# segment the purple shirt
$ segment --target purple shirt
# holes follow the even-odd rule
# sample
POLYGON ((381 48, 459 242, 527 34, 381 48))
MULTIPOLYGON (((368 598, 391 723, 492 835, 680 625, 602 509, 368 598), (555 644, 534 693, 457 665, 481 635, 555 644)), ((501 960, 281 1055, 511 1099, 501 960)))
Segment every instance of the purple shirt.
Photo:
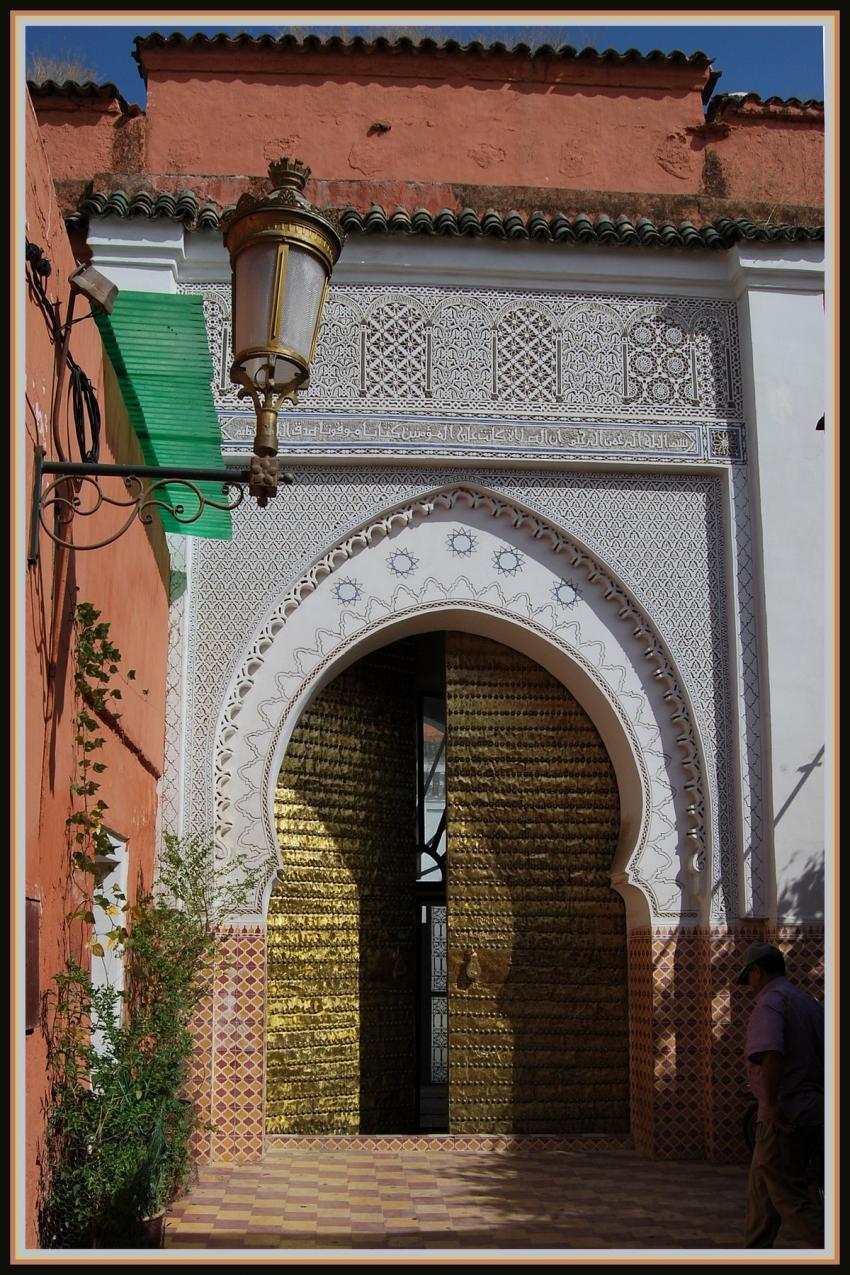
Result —
POLYGON ((757 995, 747 1029, 745 1050, 750 1088, 759 1101, 758 1120, 765 1119, 765 1096, 759 1056, 767 1051, 783 1054, 784 1062, 779 1098, 782 1111, 793 1124, 823 1124, 824 1056, 824 1007, 809 994, 796 987, 784 975, 771 980, 757 995))

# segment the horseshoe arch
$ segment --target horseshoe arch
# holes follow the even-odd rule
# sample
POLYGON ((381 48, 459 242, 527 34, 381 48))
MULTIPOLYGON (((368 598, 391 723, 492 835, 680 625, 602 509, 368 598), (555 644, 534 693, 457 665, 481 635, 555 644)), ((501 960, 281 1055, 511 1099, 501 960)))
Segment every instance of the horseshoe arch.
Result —
POLYGON ((686 691, 656 625, 610 568, 575 537, 533 511, 477 486, 452 485, 399 505, 357 527, 323 554, 279 601, 251 640, 226 694, 215 739, 215 807, 217 854, 224 862, 239 853, 264 876, 250 912, 239 923, 262 924, 276 872, 284 870, 274 832, 273 804, 276 779, 295 724, 310 700, 343 669, 373 649, 415 632, 455 628, 490 637, 529 655, 562 682, 590 716, 608 749, 620 789, 621 829, 611 880, 626 902, 628 926, 705 923, 710 892, 706 825, 709 815, 701 749, 686 691))

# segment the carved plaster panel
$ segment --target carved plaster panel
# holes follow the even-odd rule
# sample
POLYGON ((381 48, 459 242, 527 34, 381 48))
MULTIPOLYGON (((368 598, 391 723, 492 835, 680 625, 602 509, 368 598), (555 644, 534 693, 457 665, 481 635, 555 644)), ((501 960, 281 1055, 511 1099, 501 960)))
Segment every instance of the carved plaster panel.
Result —
MULTIPOLYGON (((308 389, 301 394, 299 406, 281 417, 281 438, 314 454, 427 454, 428 449, 457 457, 495 453, 507 459, 536 452, 688 459, 727 464, 744 460, 742 389, 735 304, 724 300, 413 287, 340 285, 331 288, 308 389)), ((222 285, 186 283, 180 289, 203 294, 215 373, 212 390, 218 411, 227 418, 224 435, 235 444, 251 437, 251 418, 230 380, 230 289, 222 285)))
MULTIPOLYGON (((278 431, 282 450, 289 455, 333 460, 351 457, 376 459, 441 457, 462 460, 498 458, 502 462, 514 460, 603 459, 607 461, 689 461, 715 464, 744 461, 745 436, 741 426, 647 426, 533 423, 509 420, 489 421, 437 418, 341 416, 287 411, 280 416, 278 431)), ((251 450, 256 424, 254 415, 222 415, 221 419, 223 453, 243 454, 251 450)))
POLYGON ((262 511, 246 504, 235 515, 233 543, 196 540, 187 693, 193 705, 181 775, 190 799, 194 826, 212 827, 213 813, 210 782, 215 724, 227 682, 234 675, 249 635, 259 627, 273 604, 328 546, 380 510, 452 481, 477 483, 521 501, 577 537, 614 568, 639 603, 651 614, 674 658, 693 705, 697 726, 706 750, 706 783, 713 810, 712 876, 724 889, 712 902, 712 915, 720 919, 737 914, 736 831, 728 675, 722 484, 710 476, 637 474, 434 471, 308 467, 296 469, 296 483, 262 511))
POLYGON ((228 692, 215 736, 216 827, 224 860, 237 847, 254 866, 267 865, 267 884, 278 866, 271 804, 285 743, 309 695, 345 661, 346 653, 374 634, 434 611, 454 618, 462 611, 504 619, 563 651, 605 697, 626 738, 644 797, 631 800, 632 824, 639 806, 642 820, 631 834, 624 879, 644 891, 653 919, 699 917, 706 888, 705 832, 708 814, 700 749, 688 701, 666 649, 646 615, 594 555, 540 517, 486 491, 454 486, 399 507, 353 533, 318 561, 279 602, 247 648, 228 692))
POLYGON ((744 915, 761 917, 769 914, 766 886, 768 866, 765 860, 764 832, 762 827, 763 785, 760 720, 761 711, 758 645, 757 613, 754 594, 756 578, 750 512, 749 473, 745 469, 733 471, 730 492, 732 507, 730 522, 733 559, 737 563, 734 613, 736 626, 737 724, 742 762, 740 775, 743 906, 744 915))
POLYGON ((193 542, 185 536, 167 534, 167 540, 171 566, 169 608, 169 628, 166 677, 166 705, 163 773, 165 779, 160 802, 158 840, 163 831, 183 836, 184 796, 180 779, 182 772, 182 759, 186 749, 185 731, 188 714, 188 697, 192 694, 185 666, 189 649, 188 614, 189 562, 193 542))

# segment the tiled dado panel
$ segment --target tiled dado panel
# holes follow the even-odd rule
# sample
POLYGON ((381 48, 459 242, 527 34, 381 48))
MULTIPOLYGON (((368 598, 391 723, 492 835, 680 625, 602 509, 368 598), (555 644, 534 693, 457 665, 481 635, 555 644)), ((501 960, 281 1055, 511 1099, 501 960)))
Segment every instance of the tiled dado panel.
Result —
POLYGON ((213 1033, 214 972, 210 969, 205 976, 210 979, 209 992, 197 1006, 191 1027, 194 1045, 190 1071, 186 1087, 186 1095, 194 1105, 197 1116, 196 1128, 190 1144, 191 1153, 196 1164, 209 1164, 211 1157, 211 1135, 209 1127, 212 1119, 213 1033))
MULTIPOLYGON (((822 999, 824 970, 824 930, 813 927, 766 929, 752 926, 738 930, 636 930, 629 937, 629 1004, 631 1132, 636 1150, 648 1158, 679 1160, 691 1158, 733 1162, 748 1158, 742 1135, 742 1119, 749 1102, 743 1057, 743 1039, 751 1002, 748 989, 734 985, 745 948, 757 938, 776 943, 785 954, 790 979, 822 999)), ((202 1119, 213 1123, 213 1132, 199 1132, 195 1150, 200 1163, 252 1163, 263 1153, 265 975, 265 929, 256 927, 225 934, 211 997, 202 1005, 197 1017, 195 1070, 189 1087, 202 1119)))
POLYGON ((708 1115, 708 990, 704 936, 691 931, 654 932, 652 947, 654 1050, 653 1153, 656 1158, 699 1159, 705 1156, 708 1115))
POLYGON ((263 1147, 265 997, 266 993, 266 941, 265 926, 225 931, 221 941, 209 1004, 202 1006, 198 1025, 202 1039, 194 1085, 208 1084, 209 1100, 200 1106, 202 1120, 210 1119, 211 1130, 199 1130, 199 1160, 206 1163, 251 1163, 261 1158, 263 1147))
POLYGON ((706 946, 703 938, 695 939, 690 931, 638 929, 629 936, 631 1126, 637 1150, 650 1158, 697 1159, 705 1157, 708 1035, 707 981, 704 974, 706 946))
POLYGON ((637 1151, 657 1159, 707 1158, 723 1162, 745 1161, 748 1156, 742 1133, 744 1115, 752 1099, 747 1088, 743 1051, 745 1031, 752 1003, 748 989, 734 984, 747 945, 758 940, 774 942, 785 953, 789 978, 820 999, 823 995, 824 930, 806 927, 774 930, 751 926, 737 930, 635 931, 630 936, 630 1011, 632 1131, 637 1151))
POLYGON ((647 928, 630 932, 628 942, 630 1115, 631 1129, 636 1150, 650 1157, 653 1151, 654 1029, 652 982, 652 931, 647 928))

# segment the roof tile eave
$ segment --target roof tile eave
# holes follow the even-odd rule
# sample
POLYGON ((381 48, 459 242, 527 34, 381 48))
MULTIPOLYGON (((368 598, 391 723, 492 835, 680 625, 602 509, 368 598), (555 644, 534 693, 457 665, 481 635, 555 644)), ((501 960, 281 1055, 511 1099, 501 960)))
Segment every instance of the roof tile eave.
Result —
MULTIPOLYGON (((427 36, 418 39, 402 36, 391 40, 379 35, 371 38, 356 36, 347 39, 334 35, 309 34, 302 36, 291 34, 276 36, 265 34, 253 36, 245 32, 230 36, 222 32, 213 35, 153 32, 145 36, 135 36, 132 55, 144 80, 146 73, 142 52, 149 49, 176 48, 242 48, 263 49, 278 48, 296 52, 328 51, 370 54, 376 53, 407 54, 442 57, 447 55, 474 58, 523 57, 529 60, 557 61, 576 60, 615 63, 638 63, 649 66, 689 66, 695 69, 711 69, 713 58, 700 50, 688 54, 678 48, 666 53, 657 49, 645 55, 633 48, 623 52, 609 47, 602 51, 591 48, 577 49, 573 46, 544 44, 534 48, 523 41, 512 46, 498 40, 485 43, 476 40, 465 44, 453 39, 440 41, 427 36)), ((719 73, 711 72, 714 83, 719 73)))
POLYGON ((749 114, 768 118, 781 112, 788 116, 813 119, 823 118, 825 111, 825 101, 817 99, 802 100, 796 97, 782 98, 776 95, 765 99, 755 92, 727 92, 713 96, 707 106, 706 121, 711 124, 729 114, 749 114), (761 108, 754 111, 746 111, 747 106, 761 108))
MULTIPOLYGON (((720 216, 698 225, 688 220, 654 222, 651 218, 638 216, 634 221, 620 214, 615 220, 603 212, 593 218, 581 213, 571 218, 563 212, 522 214, 513 209, 503 214, 491 208, 480 214, 468 207, 456 212, 445 207, 435 214, 421 208, 410 210, 398 206, 388 214, 381 205, 372 205, 365 213, 351 206, 340 209, 341 224, 347 234, 430 236, 460 238, 494 237, 505 240, 568 244, 581 243, 628 247, 673 246, 710 249, 729 248, 744 238, 753 242, 772 242, 779 237, 816 242, 824 239, 824 226, 789 225, 720 216)), ((130 196, 120 189, 109 192, 87 191, 78 201, 77 209, 66 217, 68 228, 84 226, 90 217, 159 218, 179 221, 189 230, 220 230, 224 210, 209 202, 201 205, 191 190, 175 194, 141 191, 130 196)))
POLYGON ((139 105, 127 102, 116 85, 110 81, 103 82, 66 80, 61 84, 51 79, 39 81, 27 79, 26 86, 31 98, 45 99, 58 97, 66 99, 100 99, 105 102, 114 101, 118 103, 123 114, 141 113, 142 109, 139 105))

